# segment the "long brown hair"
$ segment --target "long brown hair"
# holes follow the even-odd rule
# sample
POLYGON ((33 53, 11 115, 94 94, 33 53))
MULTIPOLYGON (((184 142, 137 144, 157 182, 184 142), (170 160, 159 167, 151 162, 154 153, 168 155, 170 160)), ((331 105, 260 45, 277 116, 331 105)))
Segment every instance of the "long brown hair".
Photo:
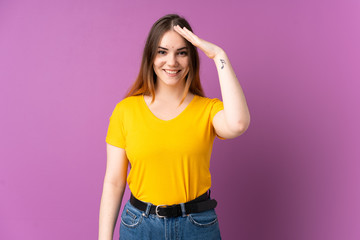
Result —
MULTIPOLYGON (((142 57, 141 67, 137 78, 125 97, 134 96, 144 94, 151 94, 152 98, 152 103, 155 99, 155 85, 157 77, 153 69, 153 65, 154 61, 161 38, 168 31, 173 30, 174 26, 178 25, 183 28, 184 26, 192 32, 192 29, 187 21, 183 18, 176 14, 168 14, 155 22, 152 27, 147 38, 142 57)), ((189 41, 185 40, 189 56, 189 71, 185 79, 185 88, 182 100, 180 104, 183 102, 186 96, 189 91, 195 95, 204 96, 204 92, 200 82, 199 69, 200 63, 197 48, 190 43, 189 41)))

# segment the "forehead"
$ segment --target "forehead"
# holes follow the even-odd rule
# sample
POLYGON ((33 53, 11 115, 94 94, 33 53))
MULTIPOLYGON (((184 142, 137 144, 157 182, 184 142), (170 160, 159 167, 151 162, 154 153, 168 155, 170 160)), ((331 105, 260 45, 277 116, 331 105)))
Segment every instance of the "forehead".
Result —
POLYGON ((159 43, 159 46, 164 47, 170 49, 174 48, 175 49, 186 47, 186 43, 184 38, 179 34, 176 32, 172 30, 165 32, 165 33, 162 37, 159 43))

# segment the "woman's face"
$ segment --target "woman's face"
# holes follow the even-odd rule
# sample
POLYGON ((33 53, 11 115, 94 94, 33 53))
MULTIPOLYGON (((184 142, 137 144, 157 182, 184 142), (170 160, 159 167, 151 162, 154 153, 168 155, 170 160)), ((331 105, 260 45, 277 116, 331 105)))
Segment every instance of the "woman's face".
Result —
POLYGON ((174 85, 183 84, 185 80, 185 78, 189 71, 189 58, 188 53, 189 49, 187 49, 185 39, 174 31, 169 31, 165 33, 160 41, 154 61, 153 67, 155 72, 157 76, 158 84, 174 85))

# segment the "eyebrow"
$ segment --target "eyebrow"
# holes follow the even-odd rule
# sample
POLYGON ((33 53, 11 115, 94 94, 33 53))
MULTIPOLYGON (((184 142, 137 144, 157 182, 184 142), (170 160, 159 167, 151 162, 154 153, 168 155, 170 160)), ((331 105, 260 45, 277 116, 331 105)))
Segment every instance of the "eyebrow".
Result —
MULTIPOLYGON (((187 49, 187 47, 183 47, 176 50, 179 51, 184 49, 187 49)), ((159 46, 158 48, 165 49, 163 50, 167 50, 169 49, 159 46)))

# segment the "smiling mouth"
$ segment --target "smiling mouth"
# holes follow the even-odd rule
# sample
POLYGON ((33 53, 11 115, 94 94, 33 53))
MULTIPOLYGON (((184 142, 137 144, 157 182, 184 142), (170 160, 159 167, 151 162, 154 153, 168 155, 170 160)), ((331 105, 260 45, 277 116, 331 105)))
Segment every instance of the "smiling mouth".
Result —
POLYGON ((176 74, 180 72, 182 70, 174 70, 176 71, 166 70, 164 69, 165 72, 169 74, 176 74))

